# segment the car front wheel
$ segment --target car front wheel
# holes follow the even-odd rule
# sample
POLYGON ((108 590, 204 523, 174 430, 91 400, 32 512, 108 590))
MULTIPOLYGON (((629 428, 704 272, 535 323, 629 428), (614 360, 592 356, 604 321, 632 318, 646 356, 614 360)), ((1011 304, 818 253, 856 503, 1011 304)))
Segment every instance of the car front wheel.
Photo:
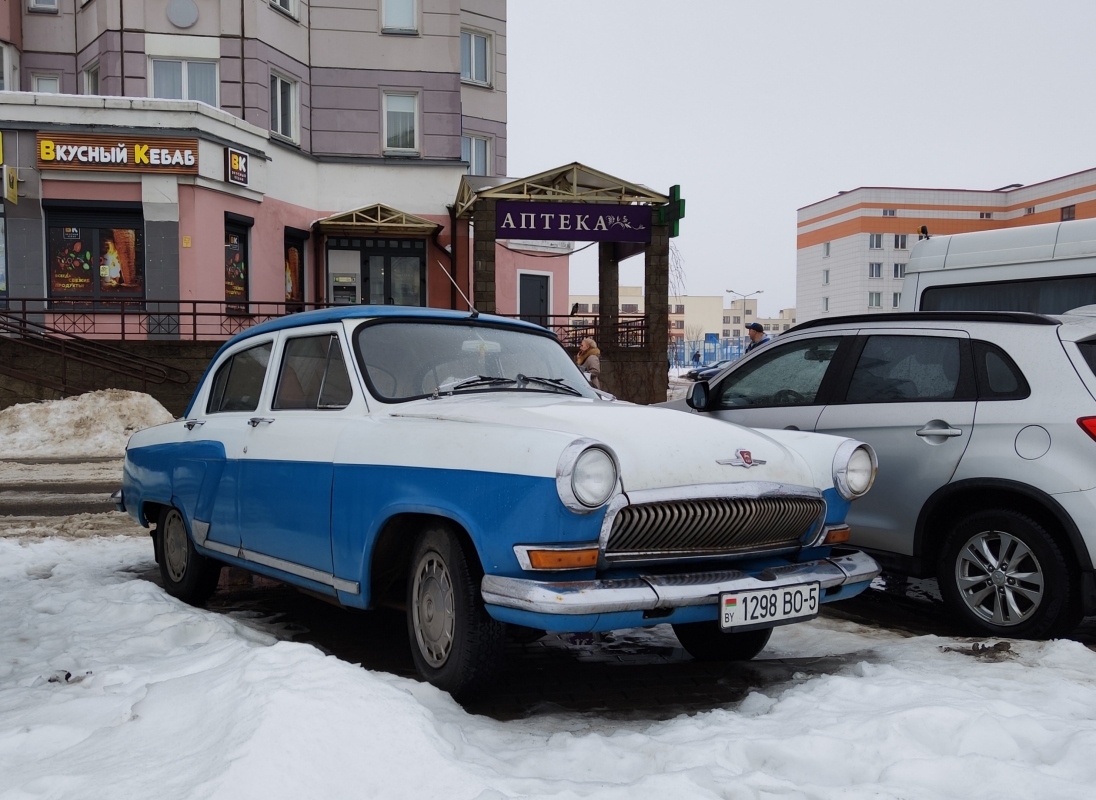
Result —
POLYGON ((201 606, 206 602, 216 589, 222 565, 197 553, 189 536, 182 516, 176 508, 168 506, 161 509, 156 530, 154 534, 156 547, 158 551, 160 571, 165 590, 170 594, 192 605, 201 606))
POLYGON ((771 636, 772 628, 768 628, 738 633, 724 633, 716 621, 706 622, 673 624, 672 628, 680 643, 689 654, 699 661, 748 661, 757 656, 765 647, 771 636))
POLYGON ((1069 633, 1081 619, 1077 580, 1058 544, 1042 525, 1027 516, 1010 510, 976 512, 961 520, 949 534, 938 569, 940 589, 945 601, 975 630, 984 635, 1040 639, 1069 633))
POLYGON ((447 527, 434 527, 420 534, 413 551, 408 586, 407 617, 412 654, 418 671, 426 680, 459 699, 472 696, 488 685, 501 672, 505 640, 505 626, 488 615, 480 594, 481 569, 475 555, 467 555, 459 538, 447 527))

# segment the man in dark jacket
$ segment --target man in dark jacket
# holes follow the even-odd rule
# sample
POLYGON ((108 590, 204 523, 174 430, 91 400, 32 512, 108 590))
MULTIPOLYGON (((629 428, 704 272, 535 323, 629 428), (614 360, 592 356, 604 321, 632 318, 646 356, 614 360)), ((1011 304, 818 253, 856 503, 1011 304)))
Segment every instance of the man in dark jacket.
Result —
POLYGON ((766 335, 763 327, 760 323, 754 322, 746 326, 747 333, 750 339, 750 344, 746 347, 745 352, 748 353, 762 346, 770 341, 770 337, 766 335))

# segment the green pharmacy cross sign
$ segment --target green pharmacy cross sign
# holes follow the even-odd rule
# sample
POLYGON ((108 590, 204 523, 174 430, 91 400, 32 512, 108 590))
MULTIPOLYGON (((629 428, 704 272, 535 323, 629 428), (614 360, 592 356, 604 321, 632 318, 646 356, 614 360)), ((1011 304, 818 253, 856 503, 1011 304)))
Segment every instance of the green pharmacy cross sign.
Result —
POLYGON ((658 208, 658 222, 670 226, 670 237, 677 237, 679 233, 679 222, 685 215, 685 201, 680 195, 680 185, 675 185, 670 188, 670 202, 666 205, 658 208))

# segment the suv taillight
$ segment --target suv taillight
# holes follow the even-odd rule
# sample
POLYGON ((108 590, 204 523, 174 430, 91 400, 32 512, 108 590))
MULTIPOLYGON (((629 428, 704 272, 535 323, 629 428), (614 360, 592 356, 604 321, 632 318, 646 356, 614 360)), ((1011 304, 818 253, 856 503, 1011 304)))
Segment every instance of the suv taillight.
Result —
POLYGON ((1096 440, 1096 417, 1082 417, 1077 420, 1078 424, 1090 437, 1096 440))

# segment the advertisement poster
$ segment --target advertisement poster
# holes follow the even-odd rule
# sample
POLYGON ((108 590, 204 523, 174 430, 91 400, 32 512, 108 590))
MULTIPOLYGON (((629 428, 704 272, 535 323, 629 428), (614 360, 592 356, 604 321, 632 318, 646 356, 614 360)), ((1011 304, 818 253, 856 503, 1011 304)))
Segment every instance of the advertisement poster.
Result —
POLYGON ((112 296, 143 296, 143 232, 139 229, 60 226, 49 228, 49 284, 52 297, 78 296, 100 299, 112 296))
POLYGON ((8 292, 6 268, 6 219, 0 216, 0 297, 6 297, 8 292))
POLYGON ((225 298, 227 303, 233 304, 230 308, 239 308, 238 304, 246 301, 248 297, 247 286, 247 262, 246 239, 245 235, 238 232, 226 231, 225 256, 225 298))
POLYGON ((286 242, 285 247, 285 299, 287 303, 299 302, 303 300, 303 263, 300 243, 294 242, 286 242))

